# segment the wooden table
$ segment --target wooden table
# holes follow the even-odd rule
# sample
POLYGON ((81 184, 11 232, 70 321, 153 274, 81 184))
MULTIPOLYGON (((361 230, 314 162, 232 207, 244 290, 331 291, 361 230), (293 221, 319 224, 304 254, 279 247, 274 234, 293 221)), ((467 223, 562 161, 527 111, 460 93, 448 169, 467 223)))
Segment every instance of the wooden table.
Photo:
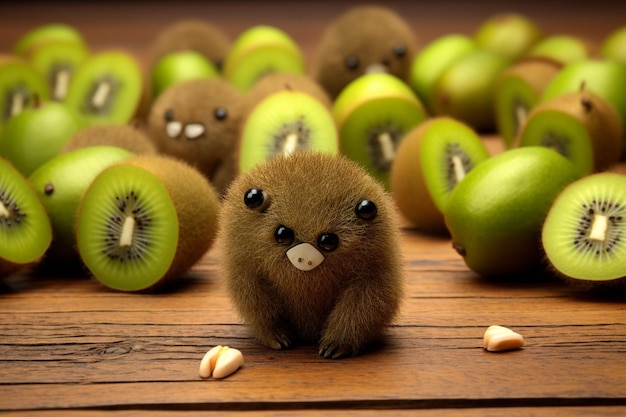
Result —
MULTIPOLYGON (((313 346, 274 352, 253 342, 248 327, 240 323, 223 289, 219 241, 172 292, 160 294, 133 294, 110 291, 85 276, 38 274, 16 276, 3 280, 0 292, 0 409, 8 415, 89 416, 237 415, 263 416, 339 414, 353 416, 394 415, 447 416, 517 416, 626 415, 626 306, 623 296, 603 297, 576 290, 549 276, 528 276, 516 282, 488 281, 469 271, 446 239, 404 228, 403 245, 408 291, 400 316, 388 330, 385 345, 362 356, 340 360, 322 360, 313 346), (245 356, 245 366, 226 380, 201 380, 198 375, 199 362, 207 349, 219 344, 239 348, 245 356), (489 353, 482 349, 482 334, 490 324, 506 325, 525 336, 525 348, 507 353, 489 353)), ((314 58, 315 41, 330 18, 353 3, 247 2, 92 4, 18 3, 0 5, 0 47, 5 51, 22 32, 37 24, 61 20, 78 26, 96 50, 119 44, 140 55, 161 26, 180 17, 194 16, 216 21, 234 36, 250 25, 262 22, 285 28, 300 42, 309 58, 314 58)), ((570 6, 511 2, 509 8, 532 14, 550 33, 580 33, 598 41, 612 28, 624 23, 626 6, 611 8, 575 1, 570 6)), ((412 22, 421 42, 453 30, 470 33, 482 19, 502 8, 490 3, 442 2, 388 2, 412 22)), ((498 150, 497 138, 485 138, 492 149, 498 150)))

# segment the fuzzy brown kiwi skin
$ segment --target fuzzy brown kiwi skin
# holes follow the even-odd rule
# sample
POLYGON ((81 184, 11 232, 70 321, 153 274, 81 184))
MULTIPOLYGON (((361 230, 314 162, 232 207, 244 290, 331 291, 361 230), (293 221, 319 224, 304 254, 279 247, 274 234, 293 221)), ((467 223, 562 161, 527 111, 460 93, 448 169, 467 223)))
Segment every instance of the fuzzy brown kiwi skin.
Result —
MULTIPOLYGON (((577 119, 589 133, 592 143, 594 162, 594 172, 600 172, 606 170, 618 161, 622 152, 623 143, 622 138, 623 125, 620 117, 614 108, 596 94, 588 91, 579 91, 562 95, 539 105, 534 108, 527 117, 529 121, 536 113, 546 110, 553 110, 562 111, 577 119)), ((519 146, 523 135, 523 128, 516 138, 515 147, 519 146)))
POLYGON ((170 87, 160 95, 151 107, 147 129, 148 135, 155 145, 158 152, 179 158, 187 162, 202 172, 220 194, 224 193, 225 189, 238 173, 238 166, 236 158, 236 151, 240 126, 242 122, 242 93, 222 78, 211 78, 186 81, 170 87), (204 133, 198 137, 190 138, 186 136, 184 130, 174 137, 170 137, 166 130, 167 125, 172 122, 180 122, 183 127, 198 124, 204 126, 204 133))
POLYGON ((165 155, 138 155, 119 163, 118 165, 128 165, 142 168, 158 177, 163 183, 169 193, 176 210, 179 229, 179 237, 174 258, 168 270, 162 279, 153 286, 143 291, 149 292, 158 291, 169 288, 174 281, 185 273, 207 253, 213 245, 217 235, 220 204, 219 197, 203 175, 198 170, 181 160, 165 155))
POLYGON ((395 316, 401 303, 403 288, 401 252, 399 248, 400 236, 396 208, 390 196, 358 165, 344 157, 305 151, 288 156, 280 155, 239 175, 229 188, 221 209, 219 238, 224 250, 224 274, 227 291, 243 320, 251 326, 257 339, 263 344, 274 349, 287 349, 298 343, 318 343, 320 355, 327 358, 338 358, 358 354, 380 338, 385 327, 395 316), (321 233, 335 233, 339 238, 339 246, 333 252, 324 252, 325 260, 314 270, 303 272, 292 266, 286 256, 287 246, 279 245, 275 238, 276 228, 282 224, 295 232, 294 245, 305 241, 315 246, 321 233), (376 218, 364 220, 355 215, 355 207, 363 199, 374 201, 378 209, 376 218), (254 210, 246 206, 243 196, 252 188, 261 189, 267 196, 264 203, 254 210))
POLYGON ((363 74, 364 69, 374 63, 386 64, 389 73, 405 81, 409 79, 411 62, 416 50, 415 36, 407 22, 393 10, 384 6, 365 5, 352 7, 340 15, 327 26, 317 47, 317 59, 312 70, 313 77, 322 85, 333 100, 350 81, 363 74), (351 68, 346 64, 358 62, 357 67, 351 68))
POLYGON ((89 126, 76 133, 63 148, 61 153, 66 153, 84 147, 101 145, 116 146, 129 151, 137 155, 146 154, 156 154, 157 150, 155 145, 139 127, 131 125, 107 124, 89 126))

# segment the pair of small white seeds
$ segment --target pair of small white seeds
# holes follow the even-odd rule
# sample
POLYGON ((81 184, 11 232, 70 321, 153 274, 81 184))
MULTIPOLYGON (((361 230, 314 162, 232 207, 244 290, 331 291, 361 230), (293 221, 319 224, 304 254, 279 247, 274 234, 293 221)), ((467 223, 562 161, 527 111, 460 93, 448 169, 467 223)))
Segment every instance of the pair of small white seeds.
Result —
POLYGON ((219 379, 224 378, 234 373, 242 366, 244 362, 242 353, 239 350, 225 346, 218 345, 208 351, 204 356, 200 364, 199 371, 200 377, 205 378, 214 377, 212 378, 219 379))
POLYGON ((485 331, 483 339, 483 348, 488 351, 493 352, 507 351, 521 348, 524 344, 523 336, 505 327, 496 325, 492 325, 485 331))

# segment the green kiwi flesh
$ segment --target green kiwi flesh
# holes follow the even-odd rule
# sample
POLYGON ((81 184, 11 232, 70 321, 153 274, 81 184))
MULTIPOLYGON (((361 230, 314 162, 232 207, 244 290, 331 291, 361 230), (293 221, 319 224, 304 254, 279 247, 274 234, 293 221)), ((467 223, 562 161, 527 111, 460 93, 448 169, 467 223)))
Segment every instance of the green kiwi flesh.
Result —
POLYGON ((23 175, 7 160, 0 158, 0 276, 4 276, 26 265, 37 262, 47 250, 51 242, 52 236, 52 228, 46 211, 31 185, 23 175))
POLYGON ((258 163, 269 159, 278 154, 286 154, 303 150, 312 149, 333 154, 339 154, 339 141, 336 125, 330 110, 320 101, 306 92, 285 90, 271 94, 259 102, 250 112, 244 123, 239 152, 239 165, 240 171, 246 171, 258 163))
POLYGON ((28 62, 22 59, 14 57, 0 56, 0 125, 4 123, 12 117, 17 115, 26 108, 32 105, 35 96, 42 101, 50 99, 50 90, 44 77, 28 62))
POLYGON ((597 173, 580 179, 563 190, 557 197, 549 211, 542 230, 542 241, 546 256, 551 266, 563 276, 576 280, 594 282, 614 281, 626 277, 626 176, 613 173, 597 173))
POLYGON ((135 58, 126 52, 118 51, 105 51, 93 55, 77 68, 69 86, 65 100, 66 104, 79 112, 88 124, 107 123, 116 123, 121 124, 128 123, 136 113, 139 107, 143 89, 143 79, 142 72, 135 58))
POLYGON ((110 288, 128 291, 142 290, 155 284, 166 274, 174 258, 179 237, 176 211, 166 187, 157 176, 143 169, 131 166, 115 166, 106 169, 96 177, 86 192, 80 205, 76 228, 77 232, 76 239, 81 258, 94 277, 110 288))

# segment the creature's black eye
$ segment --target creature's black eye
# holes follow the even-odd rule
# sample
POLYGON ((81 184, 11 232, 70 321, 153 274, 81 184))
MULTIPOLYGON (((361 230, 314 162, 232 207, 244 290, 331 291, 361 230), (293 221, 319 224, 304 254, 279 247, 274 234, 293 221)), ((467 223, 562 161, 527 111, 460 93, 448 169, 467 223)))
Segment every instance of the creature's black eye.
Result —
POLYGON ((289 228, 285 226, 281 225, 276 228, 275 233, 275 238, 278 244, 287 246, 292 244, 294 240, 294 231, 289 228))
POLYGON ((358 217, 364 220, 371 220, 375 218, 377 214, 377 208, 374 202, 370 200, 364 199, 357 204, 355 208, 355 212, 358 217))
POLYGON ((168 122, 173 121, 174 119, 174 113, 172 109, 167 109, 164 113, 164 119, 168 122))
POLYGON ((262 190, 258 188, 252 188, 245 192, 244 198, 244 202, 247 207, 254 210, 261 209, 267 205, 267 201, 268 199, 266 193, 262 190))
POLYGON ((226 119, 228 115, 228 112, 226 108, 223 107, 219 107, 214 110, 214 116, 216 120, 221 121, 226 119))
POLYGON ((322 233, 318 238, 318 246, 325 251, 329 252, 333 251, 338 248, 339 242, 339 238, 336 234, 332 233, 322 233))
POLYGON ((216 59, 214 62, 215 65, 217 69, 221 71, 223 67, 223 61, 220 59, 216 59))
POLYGON ((395 55, 400 58, 405 56, 406 54, 406 46, 403 44, 398 44, 394 46, 393 51, 394 55, 395 55))
POLYGON ((359 66, 359 59, 353 56, 348 56, 345 61, 345 64, 348 69, 354 70, 358 68, 359 66))

